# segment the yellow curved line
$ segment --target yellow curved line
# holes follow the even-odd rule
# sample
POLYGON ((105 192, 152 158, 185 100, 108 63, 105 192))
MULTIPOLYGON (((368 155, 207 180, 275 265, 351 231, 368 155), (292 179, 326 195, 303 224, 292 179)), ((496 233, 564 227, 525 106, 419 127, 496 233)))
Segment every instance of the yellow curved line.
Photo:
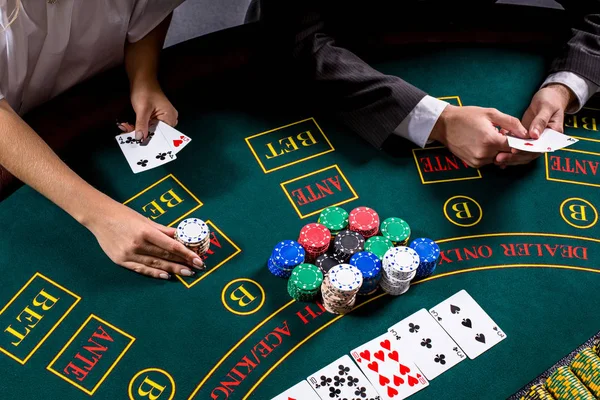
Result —
POLYGON ((287 303, 281 307, 276 311, 267 317, 257 325, 251 330, 241 339, 222 357, 197 386, 192 393, 187 399, 190 400, 196 395, 201 388, 212 375, 230 355, 233 352, 250 336, 255 332, 267 322, 280 312, 296 301, 292 299, 292 300, 287 303))
POLYGON ((436 240, 436 243, 443 243, 460 240, 465 240, 477 238, 489 237, 512 236, 535 236, 548 237, 565 238, 579 240, 592 241, 590 242, 600 243, 600 239, 578 236, 560 234, 544 233, 512 232, 514 233, 500 233, 482 234, 459 237, 448 238, 436 240))
MULTIPOLYGON (((559 265, 529 264, 509 264, 507 265, 499 265, 479 267, 461 270, 453 271, 432 276, 411 284, 411 286, 448 276, 477 271, 485 270, 512 268, 546 268, 561 269, 576 270, 596 273, 600 274, 600 270, 588 268, 559 265)), ((336 317, 309 335, 286 353, 268 370, 265 373, 246 394, 242 400, 246 400, 270 373, 282 363, 285 359, 306 342, 318 333, 344 316, 343 314, 336 317)), ((382 297, 388 293, 383 293, 360 304, 352 309, 353 311, 362 306, 382 297)), ((594 239, 594 241, 600 241, 594 239)))

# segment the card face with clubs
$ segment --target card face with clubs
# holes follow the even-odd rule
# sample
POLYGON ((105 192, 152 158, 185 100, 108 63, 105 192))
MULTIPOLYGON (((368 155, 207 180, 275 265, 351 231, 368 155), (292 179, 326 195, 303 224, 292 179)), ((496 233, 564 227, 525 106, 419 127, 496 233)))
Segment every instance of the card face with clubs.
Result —
POLYGON ((162 134, 165 139, 169 144, 174 154, 178 153, 186 146, 190 143, 192 139, 177 130, 169 125, 159 120, 156 126, 155 132, 162 134))
POLYGON ((578 139, 569 136, 548 128, 546 128, 542 133, 538 139, 523 139, 511 136, 507 136, 509 146, 516 149, 524 151, 544 153, 545 152, 551 152, 566 147, 579 141, 578 139))
POLYGON ((392 334, 388 332, 350 351, 352 356, 362 371, 372 383, 382 399, 402 399, 410 396, 428 386, 429 382, 411 359, 406 354, 400 351, 392 334))
POLYGON ((462 361, 467 358, 462 350, 435 320, 426 309, 422 309, 392 326, 388 330, 393 336, 396 344, 402 353, 406 353, 415 363, 425 376, 430 381, 462 361))
POLYGON ((270 400, 319 400, 321 399, 310 386, 307 381, 303 380, 270 400))
POLYGON ((359 399, 370 400, 381 399, 373 386, 348 355, 344 356, 335 361, 308 377, 307 381, 313 389, 317 392, 321 399, 359 399))
POLYGON ((163 136, 158 134, 150 135, 146 140, 142 142, 135 140, 135 132, 121 134, 116 136, 116 140, 133 172, 137 173, 151 169, 167 163, 177 158, 171 148, 163 136))
POLYGON ((462 290, 445 300, 429 310, 430 313, 434 318, 454 340, 467 355, 469 358, 473 359, 480 355, 506 338, 507 336, 481 307, 465 290, 462 290))

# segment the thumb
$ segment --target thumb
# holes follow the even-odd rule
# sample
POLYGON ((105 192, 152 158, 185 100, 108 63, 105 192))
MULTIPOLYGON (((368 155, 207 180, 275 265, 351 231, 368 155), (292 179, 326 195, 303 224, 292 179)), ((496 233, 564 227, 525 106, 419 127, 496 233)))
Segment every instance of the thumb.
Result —
POLYGON ((148 137, 149 123, 151 115, 151 109, 143 108, 136 113, 135 134, 136 140, 144 140, 148 137))
POLYGON ((489 115, 493 123, 508 131, 514 135, 523 138, 527 138, 527 130, 516 117, 511 116, 503 113, 495 109, 491 109, 489 115))
POLYGON ((534 117, 530 125, 529 130, 531 137, 536 139, 540 137, 541 134, 547 127, 552 115, 551 111, 546 108, 542 108, 534 117))

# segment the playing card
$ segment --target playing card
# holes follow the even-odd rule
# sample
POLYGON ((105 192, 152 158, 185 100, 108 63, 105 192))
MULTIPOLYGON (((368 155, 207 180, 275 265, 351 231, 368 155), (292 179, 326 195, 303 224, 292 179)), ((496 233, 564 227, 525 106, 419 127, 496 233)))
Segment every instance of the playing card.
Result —
POLYGON ((425 376, 430 381, 457 364, 467 357, 461 349, 425 309, 422 309, 397 323, 388 329, 395 339, 395 343, 401 353, 406 354, 412 359, 425 376))
POLYGON ((511 136, 507 136, 509 146, 516 149, 531 152, 538 152, 542 153, 547 152, 552 152, 578 142, 579 140, 551 129, 547 128, 542 133, 538 139, 524 139, 511 136))
POLYGON ((335 361, 308 377, 307 381, 313 389, 317 392, 321 399, 330 399, 334 398, 345 399, 357 399, 372 400, 381 399, 373 386, 348 355, 347 354, 335 361))
POLYGON ((435 319, 472 360, 495 345, 506 338, 507 336, 481 307, 465 290, 462 290, 429 310, 430 313, 435 319))
POLYGON ((401 353, 392 334, 388 332, 366 343, 351 351, 352 356, 360 368, 378 392, 382 399, 401 399, 406 398, 428 386, 428 381, 414 363, 405 353, 401 353))
POLYGON ((307 382, 308 381, 303 380, 292 387, 281 393, 277 396, 270 400, 320 400, 320 398, 311 387, 307 382))
POLYGON ((116 136, 116 140, 133 172, 137 173, 151 169, 167 163, 175 159, 176 156, 163 136, 154 134, 150 136, 143 142, 135 140, 135 132, 130 132, 116 136))
POLYGON ((190 143, 192 139, 177 130, 169 125, 159 120, 154 131, 162 134, 166 141, 167 141, 173 152, 175 154, 179 153, 182 149, 190 143))

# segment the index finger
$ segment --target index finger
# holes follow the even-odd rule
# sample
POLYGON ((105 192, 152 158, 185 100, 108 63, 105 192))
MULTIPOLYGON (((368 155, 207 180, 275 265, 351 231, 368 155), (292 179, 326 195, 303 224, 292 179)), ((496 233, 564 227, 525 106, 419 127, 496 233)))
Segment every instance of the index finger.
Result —
POLYGON ((495 109, 491 109, 489 112, 490 117, 493 123, 498 125, 502 128, 510 132, 514 135, 518 137, 524 138, 528 138, 528 131, 521 123, 517 118, 503 113, 495 109))
POLYGON ((199 255, 198 255, 173 238, 168 236, 157 230, 152 230, 148 236, 148 240, 152 243, 161 248, 168 251, 174 255, 181 257, 192 265, 199 267, 203 267, 204 263, 199 255))

